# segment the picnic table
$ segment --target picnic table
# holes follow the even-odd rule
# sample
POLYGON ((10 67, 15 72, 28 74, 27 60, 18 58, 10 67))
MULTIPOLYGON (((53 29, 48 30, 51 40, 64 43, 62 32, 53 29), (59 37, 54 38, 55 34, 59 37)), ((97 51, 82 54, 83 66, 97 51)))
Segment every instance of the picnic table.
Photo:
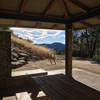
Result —
POLYGON ((77 81, 71 77, 70 77, 66 75, 60 74, 56 74, 58 75, 51 75, 40 77, 32 78, 35 83, 37 87, 37 90, 41 90, 45 92, 44 93, 51 99, 49 100, 100 100, 100 92, 85 85, 84 84, 77 81))

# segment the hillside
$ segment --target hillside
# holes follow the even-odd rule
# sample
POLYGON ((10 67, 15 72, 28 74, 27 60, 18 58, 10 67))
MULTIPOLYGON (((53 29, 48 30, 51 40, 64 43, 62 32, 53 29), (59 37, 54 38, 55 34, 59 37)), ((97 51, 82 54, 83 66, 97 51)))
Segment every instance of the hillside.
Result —
POLYGON ((11 52, 12 50, 11 55, 11 63, 13 68, 19 67, 26 64, 30 61, 34 61, 42 59, 46 59, 47 58, 50 51, 48 48, 41 46, 40 46, 34 44, 30 41, 28 41, 24 39, 22 39, 14 35, 12 35, 11 38, 11 52))

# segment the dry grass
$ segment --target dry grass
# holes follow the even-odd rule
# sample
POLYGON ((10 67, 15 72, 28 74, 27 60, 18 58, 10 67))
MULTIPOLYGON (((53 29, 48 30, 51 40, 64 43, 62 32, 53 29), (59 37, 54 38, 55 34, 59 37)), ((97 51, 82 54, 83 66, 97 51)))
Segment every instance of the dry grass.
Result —
POLYGON ((48 57, 48 54, 50 54, 50 49, 49 49, 45 47, 36 45, 26 40, 19 38, 16 36, 12 35, 11 37, 11 41, 12 43, 20 45, 26 49, 30 50, 36 55, 43 57, 48 57))

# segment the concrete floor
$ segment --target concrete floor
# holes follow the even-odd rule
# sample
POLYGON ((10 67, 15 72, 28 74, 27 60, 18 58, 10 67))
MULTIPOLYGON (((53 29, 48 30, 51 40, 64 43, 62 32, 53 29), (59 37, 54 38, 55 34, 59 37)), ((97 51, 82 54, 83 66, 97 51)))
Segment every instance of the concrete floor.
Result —
POLYGON ((93 88, 97 90, 98 91, 100 91, 100 74, 98 74, 91 72, 80 69, 74 68, 73 71, 73 75, 74 79, 75 79, 87 85, 88 86, 93 88))
MULTIPOLYGON (((72 74, 73 74, 74 79, 79 81, 89 86, 90 87, 91 87, 97 90, 98 91, 100 91, 100 74, 98 74, 84 70, 85 69, 73 68, 72 74)), ((57 74, 61 74, 61 73, 65 74, 65 70, 63 69, 60 70, 48 71, 49 76, 50 75, 57 74)))

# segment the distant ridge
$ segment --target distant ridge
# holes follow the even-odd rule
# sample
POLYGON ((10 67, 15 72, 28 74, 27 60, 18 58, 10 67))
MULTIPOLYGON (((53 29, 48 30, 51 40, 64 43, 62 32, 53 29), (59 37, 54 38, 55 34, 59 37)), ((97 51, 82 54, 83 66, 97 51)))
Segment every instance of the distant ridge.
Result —
POLYGON ((65 48, 65 44, 59 42, 55 42, 51 44, 39 44, 51 49, 56 49, 54 50, 64 52, 65 48))

